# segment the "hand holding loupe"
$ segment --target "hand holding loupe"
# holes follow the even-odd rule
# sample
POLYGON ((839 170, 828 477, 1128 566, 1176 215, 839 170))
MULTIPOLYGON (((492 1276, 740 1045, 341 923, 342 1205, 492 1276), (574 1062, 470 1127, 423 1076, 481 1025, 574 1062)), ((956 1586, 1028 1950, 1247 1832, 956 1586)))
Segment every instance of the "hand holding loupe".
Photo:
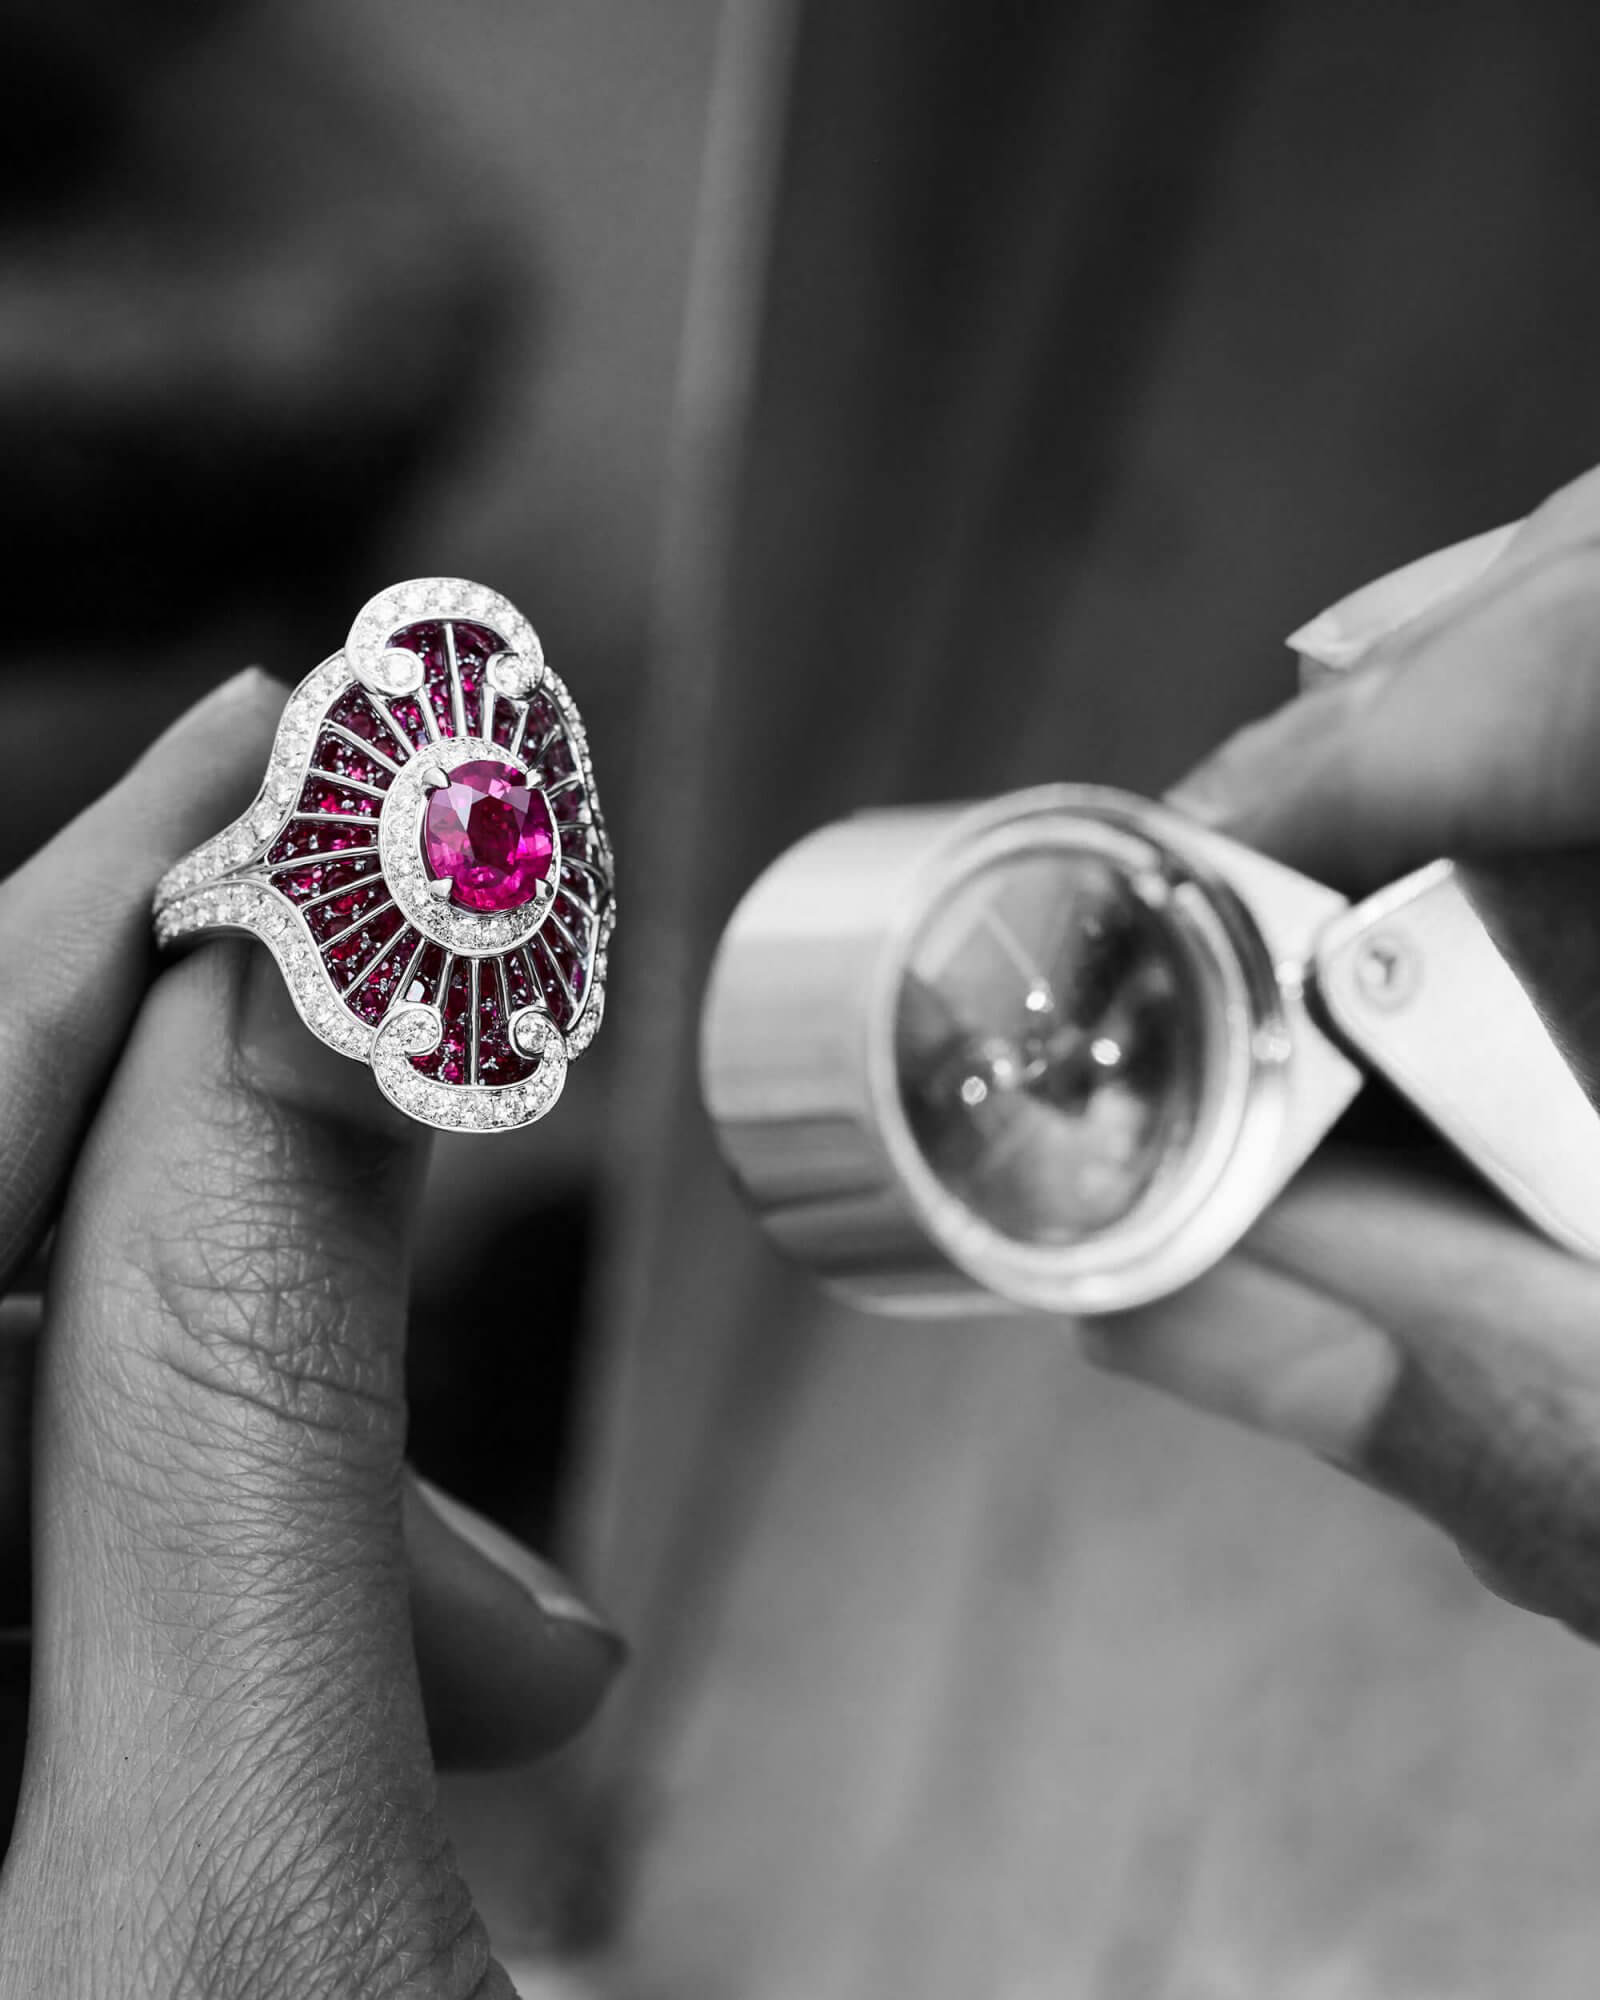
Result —
MULTIPOLYGON (((1600 1125, 1586 1078, 1586 1010, 1600 986, 1600 951, 1561 915, 1597 873, 1589 856, 1475 865, 1439 860, 1353 906, 1332 890, 1167 807, 1106 789, 1061 784, 969 807, 871 812, 819 831, 782 856, 751 889, 726 931, 707 997, 702 1046, 705 1097, 736 1179, 777 1242, 858 1303, 898 1313, 964 1312, 998 1303, 1078 1314, 1131 1308, 1182 1287, 1220 1260, 1253 1224, 1350 1104, 1369 1072, 1381 1075, 1536 1228, 1581 1255, 1600 1256, 1600 1125)), ((1504 545, 1499 535, 1442 555, 1366 592, 1381 622, 1398 590, 1417 604, 1460 585, 1504 545)), ((1347 617, 1339 636, 1298 635, 1303 652, 1335 669, 1353 628, 1347 617)))

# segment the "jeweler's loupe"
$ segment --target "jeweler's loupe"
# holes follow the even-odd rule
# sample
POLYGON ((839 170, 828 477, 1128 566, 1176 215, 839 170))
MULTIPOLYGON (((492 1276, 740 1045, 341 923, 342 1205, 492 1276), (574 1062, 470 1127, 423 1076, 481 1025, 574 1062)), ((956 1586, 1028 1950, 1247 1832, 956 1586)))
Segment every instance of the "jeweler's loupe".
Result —
POLYGON ((1563 863, 1481 869, 1441 860, 1360 905, 1166 808, 1108 789, 1056 785, 965 808, 874 812, 826 828, 784 854, 749 891, 724 935, 706 1000, 702 1049, 704 1095, 735 1178, 777 1242, 860 1305, 914 1315, 1008 1304, 1078 1314, 1124 1309, 1175 1290, 1217 1262, 1253 1223, 1354 1098, 1368 1070, 1382 1075, 1539 1230, 1584 1256, 1600 1256, 1600 1120, 1583 1081, 1600 956, 1564 895, 1563 863))

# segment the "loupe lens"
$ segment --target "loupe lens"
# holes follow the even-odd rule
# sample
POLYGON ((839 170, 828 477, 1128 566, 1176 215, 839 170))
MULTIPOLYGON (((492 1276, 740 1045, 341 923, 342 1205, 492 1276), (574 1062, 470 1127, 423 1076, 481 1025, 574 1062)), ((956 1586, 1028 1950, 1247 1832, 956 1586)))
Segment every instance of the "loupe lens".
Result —
POLYGON ((1191 946, 1128 869, 1096 853, 1043 847, 996 860, 959 882, 913 941, 898 999, 894 1034, 898 1088, 908 1127, 930 1170, 958 1201, 1008 1239, 1033 1247, 1079 1244, 1146 1207, 1182 1165, 1200 1122, 1206 1087, 1206 1014, 1191 946))

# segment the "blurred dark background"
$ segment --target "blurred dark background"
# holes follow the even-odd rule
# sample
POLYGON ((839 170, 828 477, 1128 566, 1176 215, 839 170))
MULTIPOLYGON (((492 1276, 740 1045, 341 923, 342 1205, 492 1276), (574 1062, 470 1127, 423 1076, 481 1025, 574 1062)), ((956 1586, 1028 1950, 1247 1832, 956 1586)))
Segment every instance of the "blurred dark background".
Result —
POLYGON ((1150 789, 1289 686, 1282 634, 1367 575, 1519 512, 1600 455, 1599 14, 1576 0, 1237 0, 458 0, 0 1, 0 543, 15 583, 0 654, 14 753, 0 803, 0 861, 11 864, 93 793, 190 697, 251 658, 293 682, 335 646, 370 591, 415 572, 477 576, 527 609, 588 715, 622 870, 614 1017, 546 1131, 440 1148, 413 1335, 414 1450, 424 1471, 587 1569, 637 1642, 635 1674, 592 1751, 533 1779, 453 1785, 462 1843, 509 1950, 559 1943, 608 1992, 703 2000, 1082 1995, 1131 2000, 1592 1992, 1600 1793, 1586 1766, 1600 1704, 1587 1656, 1481 1596, 1439 1543, 1329 1476, 1081 1373, 1056 1328, 868 1327, 776 1269, 716 1172, 694 1097, 693 1016, 707 954, 738 890, 789 839, 853 805, 1078 776, 1150 789), (27 756, 30 734, 93 706, 71 766, 27 756))

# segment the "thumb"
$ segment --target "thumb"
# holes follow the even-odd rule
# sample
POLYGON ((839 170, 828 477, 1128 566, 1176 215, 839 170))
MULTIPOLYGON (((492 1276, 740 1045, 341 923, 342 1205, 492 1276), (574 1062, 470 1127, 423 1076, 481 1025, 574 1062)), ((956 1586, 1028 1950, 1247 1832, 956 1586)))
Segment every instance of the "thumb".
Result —
POLYGON ((1590 471, 1554 492, 1526 518, 1436 550, 1360 588, 1302 626, 1288 641, 1313 679, 1358 667, 1404 628, 1412 639, 1423 637, 1426 620, 1452 616, 1469 607, 1480 580, 1495 588, 1517 569, 1558 549, 1582 545, 1600 536, 1600 469, 1590 471))
POLYGON ((402 1348, 410 1226, 423 1158, 418 1133, 383 1103, 366 1073, 305 1037, 291 1064, 277 1028, 284 1002, 275 971, 258 948, 211 944, 165 974, 151 993, 86 1151, 61 1229, 45 1323, 36 1442, 36 1654, 32 1736, 0 1920, 11 1990, 228 1995, 261 1991, 506 1995, 435 1813, 434 1780, 412 1647, 402 1525, 402 1348))
POLYGON ((1592 843, 1600 831, 1600 804, 1589 778, 1600 727, 1600 475, 1593 474, 1552 498, 1511 537, 1483 538, 1462 555, 1470 581, 1440 597, 1439 584, 1461 573, 1440 557, 1377 583, 1303 629, 1294 642, 1313 657, 1355 667, 1238 734, 1175 790, 1172 803, 1335 886, 1361 894, 1443 854, 1467 856, 1592 843))

